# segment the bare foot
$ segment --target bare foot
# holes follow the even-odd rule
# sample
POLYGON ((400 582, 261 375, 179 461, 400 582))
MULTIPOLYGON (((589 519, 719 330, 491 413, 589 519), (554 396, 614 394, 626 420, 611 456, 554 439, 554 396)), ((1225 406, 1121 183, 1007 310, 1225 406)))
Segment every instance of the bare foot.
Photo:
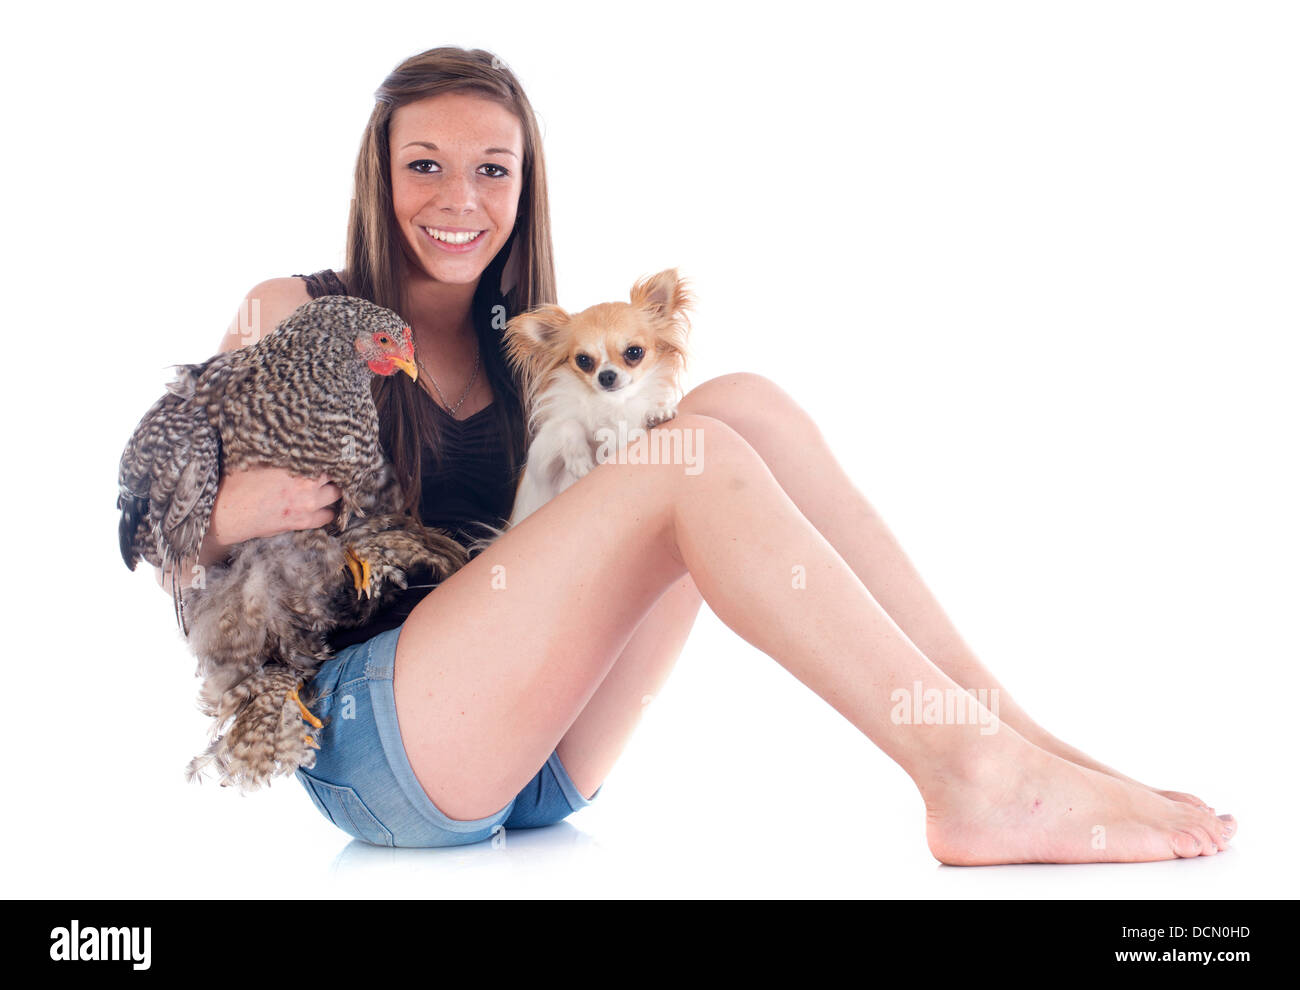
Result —
POLYGON ((927 808, 927 841, 936 858, 948 865, 981 865, 1029 863, 1140 862, 1213 855, 1226 847, 1237 826, 1230 816, 1218 817, 1186 802, 1169 799, 1142 786, 1076 765, 1027 743, 1019 759, 980 757, 973 765, 921 789, 927 808))
POLYGON ((1215 809, 1198 797, 1185 792, 1158 789, 1142 783, 1114 769, 1091 758, 1081 751, 1034 726, 1037 731, 1036 736, 1027 736, 1042 749, 1082 768, 1097 772, 1148 790, 1169 800, 1189 804, 1213 814, 1215 809))
POLYGON ((1156 789, 1148 787, 1148 789, 1170 800, 1187 803, 1204 810, 1214 813, 1215 809, 1196 796, 1183 792, 1156 789))

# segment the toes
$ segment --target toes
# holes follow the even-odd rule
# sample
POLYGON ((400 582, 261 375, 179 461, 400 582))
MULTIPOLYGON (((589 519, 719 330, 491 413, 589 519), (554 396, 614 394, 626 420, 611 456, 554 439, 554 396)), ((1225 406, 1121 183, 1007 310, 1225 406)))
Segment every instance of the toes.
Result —
POLYGON ((1196 820, 1183 825, 1183 830, 1195 835, 1201 842, 1201 855, 1215 855, 1222 848, 1227 848, 1221 840, 1221 823, 1215 818, 1208 816, 1201 816, 1196 820))
POLYGON ((1237 824, 1234 817, 1231 814, 1217 815, 1217 821, 1218 821, 1223 844, 1226 845, 1235 835, 1237 824))
POLYGON ((1215 816, 1208 814, 1202 814, 1196 823, 1196 827, 1207 834, 1208 838, 1215 844, 1217 850, 1226 849, 1233 830, 1228 824, 1232 816, 1215 816))
POLYGON ((1160 794, 1168 799, 1182 803, 1189 804, 1203 810, 1213 813, 1214 809, 1207 805, 1203 800, 1196 796, 1185 792, 1169 791, 1159 791, 1160 794))
POLYGON ((1174 833, 1171 844, 1174 852, 1180 857, 1187 858, 1198 857, 1201 853, 1201 841, 1189 831, 1180 831, 1174 833))
POLYGON ((1223 834, 1223 822, 1217 821, 1206 830, 1209 833, 1210 841, 1214 843, 1215 850, 1226 850, 1227 846, 1227 835, 1223 834))

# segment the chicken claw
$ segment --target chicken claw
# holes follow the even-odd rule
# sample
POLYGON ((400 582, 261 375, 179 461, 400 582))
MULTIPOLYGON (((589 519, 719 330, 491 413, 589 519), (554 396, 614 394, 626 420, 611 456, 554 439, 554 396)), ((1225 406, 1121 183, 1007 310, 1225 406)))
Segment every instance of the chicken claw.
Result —
POLYGON ((350 548, 344 547, 346 569, 351 571, 358 600, 362 597, 363 593, 367 598, 371 598, 371 570, 369 562, 350 548))
POLYGON ((319 729, 323 726, 323 722, 309 711, 302 702, 298 694, 299 686, 295 688, 286 695, 286 700, 292 700, 297 704, 300 710, 302 717, 315 728, 319 729))

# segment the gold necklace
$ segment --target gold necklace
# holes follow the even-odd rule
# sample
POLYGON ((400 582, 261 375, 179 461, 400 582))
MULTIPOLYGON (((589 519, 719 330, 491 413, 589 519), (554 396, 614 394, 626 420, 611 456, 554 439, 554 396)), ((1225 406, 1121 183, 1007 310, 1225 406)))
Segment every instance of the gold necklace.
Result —
POLYGON ((449 411, 450 415, 454 418, 459 409, 463 404, 477 378, 480 365, 481 352, 476 343, 476 355, 474 369, 457 403, 453 406, 447 401, 435 379, 427 370, 417 357, 416 362, 422 374, 426 375, 442 403, 449 411))

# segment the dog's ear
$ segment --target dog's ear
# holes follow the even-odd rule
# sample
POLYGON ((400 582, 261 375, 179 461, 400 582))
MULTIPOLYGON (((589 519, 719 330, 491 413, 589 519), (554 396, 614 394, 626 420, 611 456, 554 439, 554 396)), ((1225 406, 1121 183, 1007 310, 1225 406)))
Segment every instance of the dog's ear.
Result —
POLYGON ((528 394, 537 385, 552 353, 553 346, 571 319, 570 313, 556 305, 544 305, 516 316, 507 322, 503 332, 503 344, 507 360, 528 394))
POLYGON ((549 347, 571 319, 570 313, 556 305, 544 305, 516 316, 507 322, 503 336, 508 346, 513 350, 522 351, 549 347))
POLYGON ((681 321, 694 302, 686 281, 680 277, 677 268, 672 268, 638 280, 632 288, 630 296, 633 305, 651 312, 656 317, 674 322, 681 321))

